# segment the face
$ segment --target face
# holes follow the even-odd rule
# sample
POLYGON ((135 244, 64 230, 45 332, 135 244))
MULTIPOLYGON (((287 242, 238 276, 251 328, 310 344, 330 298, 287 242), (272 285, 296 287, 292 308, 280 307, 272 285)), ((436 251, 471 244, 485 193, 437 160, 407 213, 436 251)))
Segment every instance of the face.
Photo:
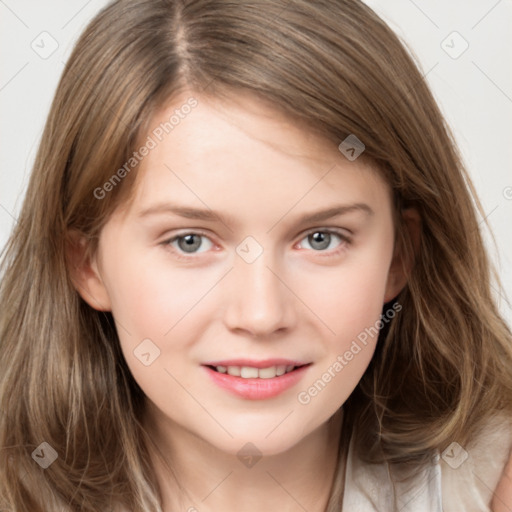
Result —
MULTIPOLYGON (((390 189, 373 167, 361 157, 351 162, 331 142, 318 138, 252 97, 239 94, 228 102, 195 94, 198 104, 161 140, 139 164, 134 200, 114 213, 103 229, 83 295, 95 308, 112 310, 126 362, 149 402, 156 421, 192 434, 229 453, 235 453, 247 442, 252 442, 264 454, 276 454, 291 447, 324 424, 346 400, 362 376, 373 355, 382 305, 398 292, 399 278, 394 273, 394 240, 390 189)), ((150 126, 158 127, 186 102, 190 94, 183 94, 156 114, 150 126)))

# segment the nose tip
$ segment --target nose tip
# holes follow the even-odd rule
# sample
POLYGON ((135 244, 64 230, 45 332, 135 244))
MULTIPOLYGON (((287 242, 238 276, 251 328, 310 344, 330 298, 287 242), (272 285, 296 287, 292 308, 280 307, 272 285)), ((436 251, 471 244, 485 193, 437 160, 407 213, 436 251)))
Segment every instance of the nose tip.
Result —
POLYGON ((241 330, 249 333, 254 337, 266 337, 277 332, 292 328, 296 319, 293 308, 293 297, 276 271, 269 266, 267 261, 262 255, 251 263, 248 263, 241 258, 236 262, 232 275, 225 321, 230 330, 241 330))

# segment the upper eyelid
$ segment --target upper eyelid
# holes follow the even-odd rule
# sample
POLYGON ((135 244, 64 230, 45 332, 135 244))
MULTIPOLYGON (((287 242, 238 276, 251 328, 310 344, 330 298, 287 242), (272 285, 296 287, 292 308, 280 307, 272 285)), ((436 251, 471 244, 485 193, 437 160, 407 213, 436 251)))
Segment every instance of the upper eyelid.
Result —
POLYGON ((335 234, 342 235, 346 232, 347 233, 351 236, 353 233, 352 231, 346 228, 339 228, 329 227, 325 227, 315 228, 311 228, 304 231, 301 234, 302 237, 306 236, 312 233, 319 232, 326 232, 335 234))

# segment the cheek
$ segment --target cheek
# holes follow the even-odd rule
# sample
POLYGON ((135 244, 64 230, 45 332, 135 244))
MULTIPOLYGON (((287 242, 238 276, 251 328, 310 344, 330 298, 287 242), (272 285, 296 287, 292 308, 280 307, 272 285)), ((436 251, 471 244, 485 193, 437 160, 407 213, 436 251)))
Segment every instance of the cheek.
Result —
POLYGON ((389 257, 381 245, 378 250, 358 254, 353 260, 348 260, 323 278, 323 286, 319 287, 318 278, 310 278, 309 288, 312 292, 308 299, 313 309, 331 330, 333 344, 340 348, 366 328, 374 324, 380 317, 384 301, 389 263, 389 257))
POLYGON ((366 266, 364 270, 351 272, 345 279, 346 288, 341 293, 338 302, 341 308, 338 323, 343 329, 345 336, 350 333, 351 338, 355 337, 364 329, 374 324, 381 314, 384 300, 383 299, 385 291, 386 275, 385 268, 381 265, 375 265, 373 269, 366 266))
POLYGON ((202 300, 218 279, 211 271, 198 269, 174 268, 166 262, 165 258, 144 258, 144 255, 133 255, 122 263, 111 268, 109 283, 109 294, 112 300, 112 311, 116 320, 125 326, 129 332, 135 332, 137 336, 161 338, 183 319, 190 314, 198 303, 202 300))
POLYGON ((109 267, 109 291, 112 301, 112 311, 116 324, 122 351, 132 374, 143 390, 152 398, 169 400, 168 393, 171 388, 180 396, 180 389, 169 374, 176 375, 181 383, 188 380, 186 370, 188 362, 185 360, 190 348, 202 335, 202 327, 216 315, 215 300, 215 293, 211 293, 222 276, 208 268, 200 269, 173 268, 164 257, 152 258, 132 252, 129 259, 109 267))
MULTIPOLYGON (((202 279, 195 270, 193 278, 191 272, 175 269, 170 269, 169 265, 147 260, 132 253, 129 258, 106 269, 109 276, 109 292, 112 304, 112 313, 115 320, 122 351, 132 375, 148 396, 163 403, 169 400, 169 390, 179 391, 168 371, 174 374, 183 367, 182 360, 188 345, 196 334, 190 321, 201 309, 198 305, 211 286, 211 277, 202 279)), ((180 374, 180 382, 184 378, 180 374)))
POLYGON ((317 372, 320 387, 328 382, 330 390, 323 395, 323 400, 344 401, 359 381, 371 360, 374 352, 381 324, 381 317, 384 300, 388 270, 392 248, 387 239, 384 238, 364 251, 359 251, 353 259, 348 258, 346 262, 324 279, 323 294, 317 283, 314 289, 312 280, 310 289, 315 291, 309 298, 314 309, 329 328, 324 338, 324 356, 317 372))
POLYGON ((328 292, 322 295, 317 292, 316 307, 331 332, 326 332, 324 339, 324 355, 317 365, 315 372, 298 393, 297 400, 306 411, 316 411, 312 427, 319 418, 325 420, 337 410, 348 398, 359 382, 373 357, 379 333, 387 272, 386 262, 374 260, 365 262, 360 261, 361 265, 348 266, 338 273, 336 278, 329 280, 328 292))

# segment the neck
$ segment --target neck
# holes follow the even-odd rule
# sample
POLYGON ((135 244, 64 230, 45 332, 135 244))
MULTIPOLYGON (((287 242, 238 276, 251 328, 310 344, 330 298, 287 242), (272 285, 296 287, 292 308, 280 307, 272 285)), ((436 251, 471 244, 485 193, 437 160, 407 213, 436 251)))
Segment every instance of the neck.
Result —
POLYGON ((165 422, 145 422, 155 446, 150 447, 151 454, 165 512, 180 510, 191 512, 206 512, 222 510, 243 510, 247 512, 266 510, 279 510, 285 512, 325 512, 337 466, 342 420, 341 408, 330 420, 316 429, 287 451, 275 455, 263 456, 260 460, 252 459, 243 460, 235 454, 226 453, 173 423, 165 422))

